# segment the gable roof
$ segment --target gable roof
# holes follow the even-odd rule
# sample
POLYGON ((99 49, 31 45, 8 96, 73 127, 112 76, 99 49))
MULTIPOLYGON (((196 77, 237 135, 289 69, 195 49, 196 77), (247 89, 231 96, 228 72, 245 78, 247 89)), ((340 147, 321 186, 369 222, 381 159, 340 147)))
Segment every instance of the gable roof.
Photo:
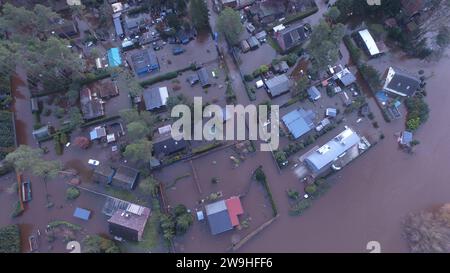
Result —
POLYGON ((239 198, 240 197, 233 196, 226 200, 225 201, 229 216, 233 227, 239 225, 239 222, 238 215, 240 215, 244 213, 241 202, 239 198))
POLYGON ((104 115, 104 109, 103 105, 100 100, 96 97, 92 97, 91 89, 86 86, 85 86, 81 89, 80 94, 80 101, 82 113, 85 120, 95 119, 104 115))
POLYGON ((233 227, 227 208, 225 200, 221 200, 207 205, 205 207, 206 213, 211 231, 212 234, 215 235, 232 229, 233 227))
POLYGON ((165 155, 169 155, 185 149, 187 145, 185 140, 183 139, 177 141, 175 140, 171 137, 168 138, 157 142, 156 141, 153 145, 153 149, 155 156, 161 155, 161 154, 165 155))
POLYGON ((325 167, 331 163, 337 158, 352 147, 360 142, 360 138, 358 134, 350 128, 346 128, 345 130, 324 145, 313 152, 306 157, 305 161, 311 169, 315 172, 320 172, 325 167))
POLYGON ((159 108, 160 108, 166 105, 168 97, 168 92, 167 87, 157 87, 159 88, 155 88, 144 90, 143 94, 145 106, 146 106, 146 110, 153 110, 159 108))
POLYGON ((121 165, 119 165, 116 169, 114 176, 112 177, 112 181, 115 185, 119 183, 125 186, 126 188, 133 189, 138 178, 140 172, 137 170, 133 168, 127 166, 121 165))
POLYGON ((124 33, 120 17, 120 15, 115 17, 114 16, 113 20, 115 31, 117 36, 120 36, 124 34, 124 33))
POLYGON ((298 23, 300 24, 293 25, 276 32, 277 38, 281 47, 284 51, 288 50, 300 44, 305 41, 308 37, 306 33, 304 28, 304 24, 298 23))
POLYGON ((316 86, 311 86, 311 87, 307 89, 308 96, 309 96, 311 100, 316 100, 320 98, 321 96, 321 94, 319 90, 318 90, 316 86))
POLYGON ((267 88, 270 95, 273 97, 277 96, 289 91, 290 87, 289 80, 285 73, 281 75, 277 76, 266 81, 265 82, 267 88))
MULTIPOLYGON (((132 230, 137 233, 136 239, 141 240, 145 227, 149 217, 150 217, 151 211, 149 208, 140 206, 134 204, 130 204, 126 210, 120 209, 116 210, 108 221, 109 224, 120 226, 125 228, 128 230, 132 230)), ((120 236, 122 234, 116 234, 120 236)))
POLYGON ((377 45, 377 44, 370 33, 368 29, 365 29, 358 32, 370 56, 374 56, 380 54, 381 52, 377 45))
POLYGON ((206 86, 210 85, 209 80, 209 76, 208 72, 206 68, 202 68, 197 71, 197 73, 198 77, 201 83, 202 87, 206 87, 206 86))
POLYGON ((282 119, 284 123, 294 138, 296 139, 300 137, 310 131, 314 126, 313 119, 314 121, 315 116, 314 112, 311 110, 306 111, 300 108, 301 109, 294 110, 283 116, 282 119))
POLYGON ((402 96, 410 96, 414 94, 418 89, 420 85, 420 80, 414 77, 395 69, 392 67, 390 67, 387 72, 385 83, 383 89, 388 92, 390 92, 402 96))
POLYGON ((340 81, 344 86, 348 86, 355 82, 356 81, 356 77, 353 74, 348 68, 345 68, 340 71, 336 73, 334 77, 340 81))

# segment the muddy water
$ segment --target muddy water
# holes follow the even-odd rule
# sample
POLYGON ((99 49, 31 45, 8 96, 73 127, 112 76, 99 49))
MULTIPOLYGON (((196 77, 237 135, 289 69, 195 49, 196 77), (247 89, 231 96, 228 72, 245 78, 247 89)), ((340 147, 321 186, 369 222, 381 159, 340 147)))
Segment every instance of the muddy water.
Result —
POLYGON ((386 138, 367 153, 340 172, 333 178, 338 182, 327 194, 319 200, 301 217, 291 217, 287 215, 287 202, 282 184, 286 173, 279 178, 276 174, 275 167, 262 157, 266 172, 271 182, 275 199, 280 207, 281 215, 278 221, 261 234, 259 238, 254 239, 240 250, 247 252, 259 252, 263 251, 276 252, 290 251, 299 252, 330 252, 334 251, 345 252, 366 252, 366 242, 373 240, 380 241, 383 252, 408 252, 407 244, 402 238, 401 223, 407 213, 450 201, 450 171, 448 167, 450 148, 447 141, 450 137, 450 126, 448 122, 447 106, 450 102, 450 94, 447 89, 450 84, 449 71, 450 59, 444 57, 437 63, 426 63, 419 61, 406 59, 401 56, 392 56, 395 65, 414 73, 423 68, 427 75, 435 75, 428 82, 428 95, 427 100, 431 109, 430 119, 419 131, 416 136, 421 142, 414 155, 410 155, 399 151, 393 134, 400 131, 404 128, 402 119, 387 125, 377 112, 377 117, 386 138))

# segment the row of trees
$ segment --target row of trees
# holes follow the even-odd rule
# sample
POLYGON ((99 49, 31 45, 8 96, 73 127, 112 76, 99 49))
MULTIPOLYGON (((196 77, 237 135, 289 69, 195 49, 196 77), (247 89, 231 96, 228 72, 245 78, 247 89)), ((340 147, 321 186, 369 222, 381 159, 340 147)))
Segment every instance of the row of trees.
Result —
POLYGON ((9 164, 14 167, 17 172, 30 172, 34 175, 38 177, 42 178, 45 184, 45 188, 48 205, 50 204, 47 186, 47 181, 56 178, 62 169, 62 165, 60 161, 54 160, 43 160, 43 153, 42 149, 35 149, 30 147, 26 145, 20 145, 15 151, 10 153, 5 157, 5 161, 9 164))
POLYGON ((165 239, 169 240, 173 239, 177 235, 181 235, 185 234, 193 222, 193 218, 192 214, 188 212, 186 207, 180 203, 179 205, 175 206, 171 213, 161 215, 160 222, 162 232, 165 239))
POLYGON ((120 115, 124 121, 126 125, 128 133, 128 138, 130 142, 125 148, 123 152, 124 156, 132 161, 137 162, 142 161, 147 162, 150 160, 152 149, 152 144, 149 138, 153 132, 154 125, 158 118, 151 113, 147 111, 143 111, 139 112, 135 109, 126 109, 120 111, 120 115))
POLYGON ((341 41, 345 34, 345 26, 341 24, 329 25, 325 20, 321 20, 319 24, 314 27, 311 35, 310 42, 307 47, 312 59, 313 70, 317 71, 321 70, 331 63, 335 63, 338 59, 339 55, 339 46, 341 41))

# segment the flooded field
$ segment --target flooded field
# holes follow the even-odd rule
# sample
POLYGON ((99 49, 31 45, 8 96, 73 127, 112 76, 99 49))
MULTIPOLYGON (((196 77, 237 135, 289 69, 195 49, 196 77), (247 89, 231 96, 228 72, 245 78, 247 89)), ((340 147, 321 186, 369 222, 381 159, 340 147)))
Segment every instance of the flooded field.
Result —
MULTIPOLYGON (((317 201, 302 217, 290 217, 285 213, 270 227, 240 250, 247 252, 312 252, 366 252, 367 241, 375 240, 380 241, 383 252, 408 252, 407 246, 401 235, 401 223, 407 213, 447 202, 449 198, 450 186, 448 179, 450 172, 446 167, 449 157, 450 148, 445 141, 450 135, 450 128, 447 124, 446 106, 450 101, 450 95, 446 87, 450 84, 447 71, 450 66, 448 57, 443 58, 437 63, 429 63, 416 60, 409 60, 397 55, 398 61, 390 61, 400 67, 412 72, 423 68, 427 75, 434 75, 428 81, 427 89, 428 93, 427 100, 431 108, 430 119, 415 135, 421 142, 413 156, 399 151, 394 134, 404 129, 403 119, 389 124, 384 123, 378 111, 373 111, 387 137, 367 153, 352 163, 332 178, 338 183, 323 197, 317 201)), ((277 187, 271 183, 276 200, 286 199, 283 187, 277 187)), ((270 182, 277 178, 275 171, 268 173, 271 166, 264 167, 270 182)), ((278 180, 284 181, 284 173, 278 180)), ((281 207, 284 203, 278 202, 281 207)))
POLYGON ((178 163, 166 168, 160 172, 156 173, 156 178, 166 185, 166 195, 171 208, 180 203, 185 205, 193 212, 204 209, 201 200, 207 199, 210 194, 220 192, 224 199, 234 196, 240 196, 244 212, 239 218, 242 226, 218 235, 212 235, 207 222, 194 220, 194 224, 186 235, 175 239, 175 247, 178 252, 226 252, 235 243, 273 217, 272 210, 266 196, 264 188, 255 181, 251 181, 251 174, 259 165, 259 159, 253 154, 242 158, 230 147, 222 150, 210 153, 192 161, 178 163), (229 157, 241 158, 240 162, 237 166, 229 157))

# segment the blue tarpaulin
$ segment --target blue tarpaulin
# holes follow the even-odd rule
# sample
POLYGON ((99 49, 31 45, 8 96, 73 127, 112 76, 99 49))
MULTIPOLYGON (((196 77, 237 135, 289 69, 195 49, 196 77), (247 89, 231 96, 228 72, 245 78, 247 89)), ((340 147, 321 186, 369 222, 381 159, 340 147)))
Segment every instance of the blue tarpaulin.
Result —
POLYGON ((107 54, 108 56, 108 62, 110 67, 116 67, 122 64, 121 56, 120 55, 119 48, 112 48, 110 49, 109 49, 107 54))
POLYGON ((376 97, 379 102, 383 104, 386 104, 387 103, 389 98, 388 97, 386 93, 382 91, 380 91, 376 93, 376 97))
POLYGON ((88 210, 81 208, 79 208, 77 207, 74 212, 73 216, 84 220, 89 220, 89 219, 91 212, 88 210))

